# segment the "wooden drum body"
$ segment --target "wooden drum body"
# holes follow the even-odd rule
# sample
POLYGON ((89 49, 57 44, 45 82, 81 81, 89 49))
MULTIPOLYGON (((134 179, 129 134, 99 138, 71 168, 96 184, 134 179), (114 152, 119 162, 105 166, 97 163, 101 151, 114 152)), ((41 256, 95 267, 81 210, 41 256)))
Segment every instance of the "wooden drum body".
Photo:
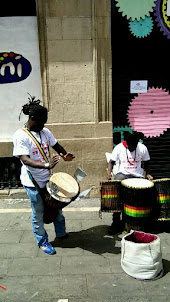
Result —
POLYGON ((125 226, 128 232, 132 229, 139 231, 148 231, 150 228, 152 217, 153 200, 155 195, 154 192, 154 186, 153 182, 145 179, 137 178, 133 178, 129 179, 126 179, 121 182, 122 188, 122 197, 124 205, 124 214, 125 226))
POLYGON ((122 212, 123 208, 123 204, 121 202, 121 197, 120 199, 121 191, 121 181, 119 180, 110 180, 106 181, 100 181, 100 185, 101 203, 101 212, 122 212))
POLYGON ((156 192, 156 204, 154 208, 155 208, 155 214, 154 216, 157 221, 170 221, 170 178, 162 178, 164 179, 159 179, 153 180, 156 192))
POLYGON ((62 209, 68 205, 78 197, 80 189, 79 190, 79 185, 75 179, 73 177, 66 173, 60 172, 53 174, 50 178, 49 182, 47 184, 45 193, 44 204, 44 223, 49 223, 53 222, 56 216, 59 209, 62 209))

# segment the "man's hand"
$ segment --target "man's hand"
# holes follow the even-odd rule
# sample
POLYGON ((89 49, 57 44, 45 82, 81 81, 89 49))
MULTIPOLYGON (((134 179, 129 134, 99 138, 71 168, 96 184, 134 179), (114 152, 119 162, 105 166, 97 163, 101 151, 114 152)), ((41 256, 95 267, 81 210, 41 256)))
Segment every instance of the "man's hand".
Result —
POLYGON ((53 155, 49 163, 49 169, 50 169, 54 168, 59 161, 60 160, 60 156, 57 154, 53 154, 53 155))
POLYGON ((111 169, 106 168, 107 174, 106 180, 107 178, 107 180, 111 180, 112 178, 112 173, 111 172, 113 168, 113 166, 111 166, 111 169))
POLYGON ((60 154, 60 155, 63 159, 65 161, 72 161, 75 157, 72 153, 68 153, 64 155, 61 153, 60 154))
POLYGON ((153 177, 149 174, 146 175, 147 179, 152 181, 153 179, 153 177))

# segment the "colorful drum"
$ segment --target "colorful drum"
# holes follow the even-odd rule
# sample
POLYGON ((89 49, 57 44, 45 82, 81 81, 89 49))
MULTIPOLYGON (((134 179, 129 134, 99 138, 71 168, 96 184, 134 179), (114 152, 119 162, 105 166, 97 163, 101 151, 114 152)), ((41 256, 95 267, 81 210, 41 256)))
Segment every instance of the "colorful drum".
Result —
POLYGON ((125 222, 125 227, 128 232, 132 229, 134 230, 141 231, 148 231, 150 228, 152 221, 152 211, 154 200, 155 193, 154 192, 154 184, 153 182, 146 179, 136 178, 129 178, 131 179, 126 179, 121 182, 122 188, 122 200, 124 204, 124 214, 123 214, 125 222))
POLYGON ((100 181, 100 185, 101 203, 101 212, 122 212, 123 208, 123 204, 121 202, 121 197, 120 199, 121 191, 121 181, 119 180, 110 180, 106 181, 100 181))
POLYGON ((164 179, 159 179, 153 180, 156 192, 156 204, 155 215, 154 215, 156 220, 159 221, 170 221, 170 178, 162 178, 164 179))
POLYGON ((79 193, 79 185, 75 179, 70 175, 66 173, 60 172, 53 174, 50 178, 48 184, 47 182, 46 190, 44 196, 44 223, 49 223, 53 222, 56 216, 59 209, 62 209, 68 205, 78 197, 79 193))

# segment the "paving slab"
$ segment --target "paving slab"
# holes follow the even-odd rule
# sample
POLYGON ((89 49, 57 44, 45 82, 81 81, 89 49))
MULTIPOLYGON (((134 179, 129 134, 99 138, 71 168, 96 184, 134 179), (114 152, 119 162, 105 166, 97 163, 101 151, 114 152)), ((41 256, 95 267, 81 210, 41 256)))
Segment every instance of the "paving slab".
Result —
POLYGON ((109 255, 113 256, 117 254, 120 254, 120 248, 115 247, 115 240, 111 237, 107 237, 105 236, 104 238, 91 240, 87 240, 85 244, 84 245, 84 254, 87 255, 96 255, 96 254, 105 256, 109 255))
POLYGON ((2 227, 6 227, 13 218, 13 217, 12 213, 11 215, 1 213, 0 216, 0 226, 2 227))
POLYGON ((87 297, 86 277, 83 275, 65 275, 49 276, 45 275, 43 276, 34 276, 16 277, 14 278, 10 277, 3 279, 3 283, 7 290, 0 293, 2 298, 5 302, 8 301, 7 296, 10 298, 12 297, 19 301, 25 302, 26 301, 49 301, 55 299, 56 302, 59 298, 78 297, 80 298, 82 296, 87 297))
POLYGON ((22 236, 20 240, 20 243, 29 243, 37 245, 36 244, 36 240, 32 232, 33 231, 27 230, 23 230, 22 232, 22 236))
POLYGON ((7 275, 9 269, 11 264, 12 264, 12 259, 0 259, 0 280, 4 278, 3 277, 7 275))
POLYGON ((147 295, 150 296, 151 296, 151 292, 154 296, 157 291, 158 294, 158 287, 159 289, 159 294, 160 296, 163 295, 165 296, 170 295, 169 277, 169 272, 168 272, 161 278, 157 280, 145 282, 143 282, 144 287, 147 295))
POLYGON ((99 216, 100 201, 95 199, 78 200, 72 203, 63 211, 66 218, 66 225, 69 236, 67 240, 59 240, 53 241, 55 236, 53 224, 46 224, 45 227, 49 235, 49 239, 56 249, 57 254, 52 256, 48 256, 36 246, 36 240, 31 230, 31 213, 29 200, 11 199, 6 200, 0 199, 0 285, 5 286, 7 290, 0 289, 0 302, 24 302, 28 301, 35 302, 60 302, 64 299, 68 302, 158 302, 169 301, 170 289, 169 285, 170 271, 170 233, 167 231, 157 233, 161 239, 161 243, 164 271, 164 276, 157 280, 148 282, 140 281, 130 277, 122 270, 120 262, 121 256, 121 240, 125 233, 117 234, 113 236, 108 235, 108 229, 112 221, 112 213, 102 213, 102 220, 99 216))
POLYGON ((91 211, 92 212, 88 211, 69 211, 71 212, 67 211, 63 211, 64 213, 64 215, 67 221, 67 218, 74 220, 74 219, 79 220, 84 220, 88 221, 89 220, 93 220, 100 219, 99 216, 98 211, 93 211, 95 212, 91 211))
MULTIPOLYGON (((25 243, 12 244, 10 243, 4 243, 2 248, 0 248, 0 258, 20 258, 21 256, 24 257, 37 257, 39 250, 39 249, 35 244, 25 243)), ((0 246, 1 247, 1 244, 0 246)))
MULTIPOLYGON (((21 243, 32 243, 36 244, 36 239, 33 234, 31 230, 24 230, 26 231, 22 231, 22 236, 20 240, 21 243)), ((48 235, 49 241, 50 241, 54 240, 55 236, 54 228, 53 227, 49 229, 48 230, 48 235)), ((46 227, 45 228, 47 231, 46 227)))
POLYGON ((9 198, 16 199, 22 198, 26 198, 28 197, 26 192, 24 188, 20 188, 16 189, 10 189, 9 192, 9 198))
POLYGON ((1 199, 0 197, 0 209, 17 208, 15 209, 20 208, 30 208, 30 201, 27 197, 27 199, 19 198, 21 199, 1 199))
POLYGON ((161 242, 165 240, 168 240, 169 242, 170 234, 170 233, 166 232, 164 232, 156 234, 160 237, 161 241, 161 242))
POLYGON ((5 230, 6 231, 1 231, 0 234, 0 238, 1 244, 8 243, 19 243, 23 234, 23 231, 5 230))
MULTIPOLYGON (((69 248, 68 246, 68 248, 64 247, 65 248, 58 246, 56 248, 55 244, 52 245, 55 247, 56 251, 56 257, 59 256, 59 257, 64 256, 69 256, 67 257, 74 256, 83 256, 84 254, 84 250, 81 248, 77 247, 73 248, 69 248)), ((41 249, 38 249, 38 253, 37 256, 42 258, 46 257, 46 254, 41 251, 41 249)))
POLYGON ((27 213, 27 217, 19 216, 18 216, 11 220, 6 228, 6 230, 31 230, 32 228, 30 216, 27 213))
POLYGON ((150 293, 147 297, 147 302, 158 302, 156 301, 161 302, 169 302, 169 296, 163 295, 164 294, 160 295, 155 295, 155 293, 152 294, 154 295, 150 295, 150 293))
POLYGON ((60 271, 61 261, 61 257, 55 257, 55 255, 47 255, 47 257, 45 258, 40 258, 36 257, 36 258, 31 257, 27 258, 17 258, 13 259, 13 260, 8 271, 8 276, 42 276, 55 275, 59 273, 60 271))
MULTIPOLYGON (((144 296, 129 297, 119 296, 113 296, 111 297, 105 297, 107 298, 101 297, 103 298, 96 297, 96 299, 93 297, 81 298, 83 299, 71 298, 69 300, 69 302, 95 302, 93 301, 102 302, 148 302, 147 298, 144 296)), ((53 302, 55 302, 54 300, 53 302)))
MULTIPOLYGON (((102 302, 153 302, 157 301, 164 302, 169 302, 169 297, 161 296, 145 297, 125 297, 117 296, 119 297, 105 298, 101 299, 97 298, 98 299, 94 300, 94 297, 90 298, 88 297, 84 299, 73 297, 68 298, 70 299, 62 299, 58 298, 52 299, 48 299, 48 302, 63 302, 68 300, 68 302, 95 302, 93 301, 102 302)), ((38 302, 46 302, 47 300, 47 299, 43 298, 39 298, 37 299, 38 294, 36 292, 34 295, 29 298, 29 300, 23 300, 23 296, 21 299, 17 298, 18 299, 8 297, 8 296, 3 300, 0 302, 21 302, 25 301, 38 302)))
POLYGON ((111 268, 112 273, 116 274, 119 273, 124 273, 124 272, 121 266, 121 253, 117 254, 116 255, 114 254, 110 255, 112 254, 106 255, 106 256, 109 260, 111 268))
POLYGON ((61 274, 83 274, 92 273, 96 274, 101 273, 111 273, 111 270, 109 260, 105 258, 102 256, 97 255, 94 257, 83 255, 85 256, 73 256, 67 257, 63 256, 62 258, 61 267, 61 274))
POLYGON ((79 232, 72 232, 68 234, 70 235, 69 236, 66 240, 62 240, 58 239, 54 241, 51 241, 51 243, 56 249, 57 252, 58 247, 64 249, 62 250, 69 249, 70 249, 70 251, 77 248, 82 250, 83 252, 85 243, 84 239, 79 236, 77 236, 77 233, 79 232))
POLYGON ((82 230, 87 230, 85 229, 89 228, 93 228, 100 225, 107 225, 107 226, 111 224, 112 222, 112 218, 108 216, 111 216, 109 215, 103 219, 100 219, 99 216, 96 220, 88 221, 88 227, 87 226, 87 221, 86 219, 82 219, 81 222, 82 226, 82 230))
POLYGON ((88 292, 89 296, 93 297, 98 298, 104 297, 106 300, 106 297, 112 298, 115 296, 119 296, 119 295, 127 297, 128 295, 132 297, 135 296, 145 296, 145 292, 143 287, 142 282, 136 280, 123 273, 119 274, 115 274, 111 273, 113 274, 101 274, 87 275, 87 282, 88 292))
POLYGON ((67 232, 77 232, 82 230, 82 221, 73 220, 69 219, 66 219, 66 228, 67 232))
POLYGON ((100 207, 100 205, 101 203, 99 198, 78 198, 75 200, 67 206, 67 210, 68 209, 72 207, 78 207, 76 208, 83 207, 100 207))

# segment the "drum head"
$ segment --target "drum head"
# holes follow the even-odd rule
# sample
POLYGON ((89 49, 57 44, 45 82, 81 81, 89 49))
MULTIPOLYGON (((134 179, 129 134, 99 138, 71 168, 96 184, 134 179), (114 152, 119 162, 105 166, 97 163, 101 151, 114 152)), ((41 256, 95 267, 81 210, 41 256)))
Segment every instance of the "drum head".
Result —
POLYGON ((60 172, 56 173, 54 173, 50 178, 48 183, 47 184, 47 189, 51 196, 57 200, 66 202, 70 202, 73 197, 74 197, 78 194, 79 190, 79 186, 76 180, 70 175, 66 173, 60 172))
POLYGON ((122 180, 121 184, 126 187, 137 189, 148 188, 150 188, 154 186, 154 183, 151 181, 146 179, 140 178, 131 178, 123 180, 122 180))

